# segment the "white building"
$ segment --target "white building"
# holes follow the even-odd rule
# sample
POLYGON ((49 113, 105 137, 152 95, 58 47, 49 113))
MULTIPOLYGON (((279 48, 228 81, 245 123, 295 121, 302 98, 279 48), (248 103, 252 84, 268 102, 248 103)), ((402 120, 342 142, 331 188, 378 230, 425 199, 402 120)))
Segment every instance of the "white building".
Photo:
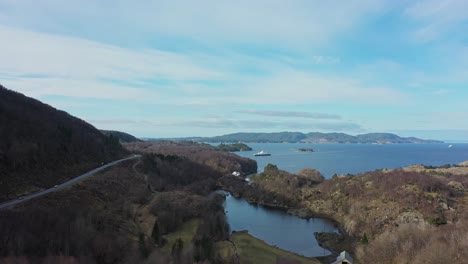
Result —
POLYGON ((330 264, 351 264, 353 263, 353 259, 346 251, 342 251, 338 257, 337 257, 336 261, 330 264))

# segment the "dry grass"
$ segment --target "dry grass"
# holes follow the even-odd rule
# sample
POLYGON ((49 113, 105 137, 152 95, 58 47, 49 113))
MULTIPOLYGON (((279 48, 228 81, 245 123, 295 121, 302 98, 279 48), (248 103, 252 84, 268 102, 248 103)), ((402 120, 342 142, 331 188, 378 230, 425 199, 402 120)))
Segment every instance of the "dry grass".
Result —
POLYGON ((468 257, 468 225, 464 224, 450 225, 438 227, 414 225, 403 225, 390 232, 388 231, 376 236, 367 246, 361 246, 359 250, 360 254, 359 256, 362 263, 427 263, 431 264, 446 263, 463 263, 468 257))
POLYGON ((184 245, 190 245, 192 242, 196 234, 198 228, 200 224, 200 219, 192 219, 185 223, 179 228, 175 231, 164 236, 164 237, 167 241, 167 242, 162 249, 165 252, 170 253, 173 246, 176 240, 180 238, 183 241, 184 245))
POLYGON ((466 161, 461 163, 460 162, 459 166, 454 166, 447 168, 439 167, 441 168, 428 168, 422 165, 415 165, 403 168, 404 171, 422 172, 431 174, 440 175, 454 175, 467 176, 468 174, 468 161, 466 161))
POLYGON ((317 259, 303 257, 267 244, 261 240, 258 239, 250 235, 246 232, 237 232, 232 235, 232 240, 237 247, 240 258, 240 264, 249 264, 276 263, 278 262, 287 263, 319 264, 320 263, 317 259))

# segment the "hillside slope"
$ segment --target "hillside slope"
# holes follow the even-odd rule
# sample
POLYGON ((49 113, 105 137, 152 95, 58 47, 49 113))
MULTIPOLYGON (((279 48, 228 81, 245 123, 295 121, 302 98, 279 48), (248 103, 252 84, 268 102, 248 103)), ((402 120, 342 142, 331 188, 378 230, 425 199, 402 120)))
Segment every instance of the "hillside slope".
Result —
POLYGON ((102 133, 107 136, 113 136, 118 138, 121 143, 142 142, 143 141, 139 139, 134 136, 124 132, 111 130, 100 130, 101 132, 102 133))
POLYGON ((214 147, 206 144, 202 144, 191 142, 180 142, 161 141, 157 142, 145 142, 127 143, 123 146, 128 150, 132 152, 144 154, 147 153, 156 153, 166 155, 175 155, 189 159, 194 162, 207 166, 223 174, 229 174, 235 171, 241 172, 245 175, 257 172, 257 164, 255 160, 241 157, 232 153, 219 151, 214 147))
POLYGON ((99 130, 84 121, 36 100, 7 89, 0 85, 0 201, 11 199, 24 194, 55 185, 97 166, 102 163, 117 159, 125 155, 126 151, 121 146, 117 138, 104 136, 99 130))

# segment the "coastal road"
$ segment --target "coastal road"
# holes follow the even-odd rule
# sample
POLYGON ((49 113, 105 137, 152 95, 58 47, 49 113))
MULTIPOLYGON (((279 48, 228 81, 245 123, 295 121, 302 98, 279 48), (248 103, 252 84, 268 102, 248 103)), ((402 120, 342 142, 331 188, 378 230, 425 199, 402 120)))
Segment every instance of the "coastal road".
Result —
POLYGON ((141 155, 132 155, 132 156, 122 159, 111 162, 83 174, 68 181, 48 189, 42 191, 17 198, 18 199, 8 201, 0 204, 0 210, 10 207, 29 200, 45 195, 49 193, 63 189, 72 185, 79 181, 80 181, 94 174, 107 168, 128 160, 135 159, 141 157, 141 155))

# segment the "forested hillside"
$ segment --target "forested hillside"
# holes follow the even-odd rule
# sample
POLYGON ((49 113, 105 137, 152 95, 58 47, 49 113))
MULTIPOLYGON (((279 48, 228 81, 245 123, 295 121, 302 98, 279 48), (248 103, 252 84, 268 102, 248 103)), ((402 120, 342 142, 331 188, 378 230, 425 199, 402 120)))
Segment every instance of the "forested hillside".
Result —
MULTIPOLYGON (((219 167, 202 164, 182 156, 159 154, 147 147, 142 157, 137 160, 124 162, 63 190, 29 201, 8 210, 0 210, 0 263, 165 263, 229 263, 234 256, 227 256, 219 248, 230 250, 233 246, 226 240, 229 236, 229 229, 222 204, 223 196, 215 193, 218 179, 223 176, 224 170, 219 167)), ((192 155, 194 159, 205 160, 205 151, 201 149, 192 155)), ((216 151, 212 155, 228 153, 216 151)), ((195 145, 188 145, 191 149, 195 150, 195 145)), ((147 145, 156 150, 155 145, 147 145)), ((234 162, 227 166, 236 166, 234 162)))
POLYGON ((104 135, 109 136, 113 136, 118 138, 121 143, 140 142, 142 142, 143 141, 139 139, 134 136, 127 133, 118 131, 110 130, 100 130, 104 135))
POLYGON ((117 138, 113 136, 106 136, 91 125, 82 120, 54 108, 41 102, 0 86, 0 201, 11 199, 24 194, 44 188, 51 187, 103 163, 117 159, 125 155, 126 151, 121 146, 117 138))
POLYGON ((234 171, 238 171, 244 174, 257 173, 257 164, 255 160, 241 157, 232 153, 219 151, 216 147, 206 144, 190 142, 181 142, 159 141, 157 142, 137 142, 124 144, 125 148, 132 152, 141 154, 150 153, 157 153, 167 155, 174 155, 187 158, 192 161, 209 167, 223 174, 230 174, 234 171))

